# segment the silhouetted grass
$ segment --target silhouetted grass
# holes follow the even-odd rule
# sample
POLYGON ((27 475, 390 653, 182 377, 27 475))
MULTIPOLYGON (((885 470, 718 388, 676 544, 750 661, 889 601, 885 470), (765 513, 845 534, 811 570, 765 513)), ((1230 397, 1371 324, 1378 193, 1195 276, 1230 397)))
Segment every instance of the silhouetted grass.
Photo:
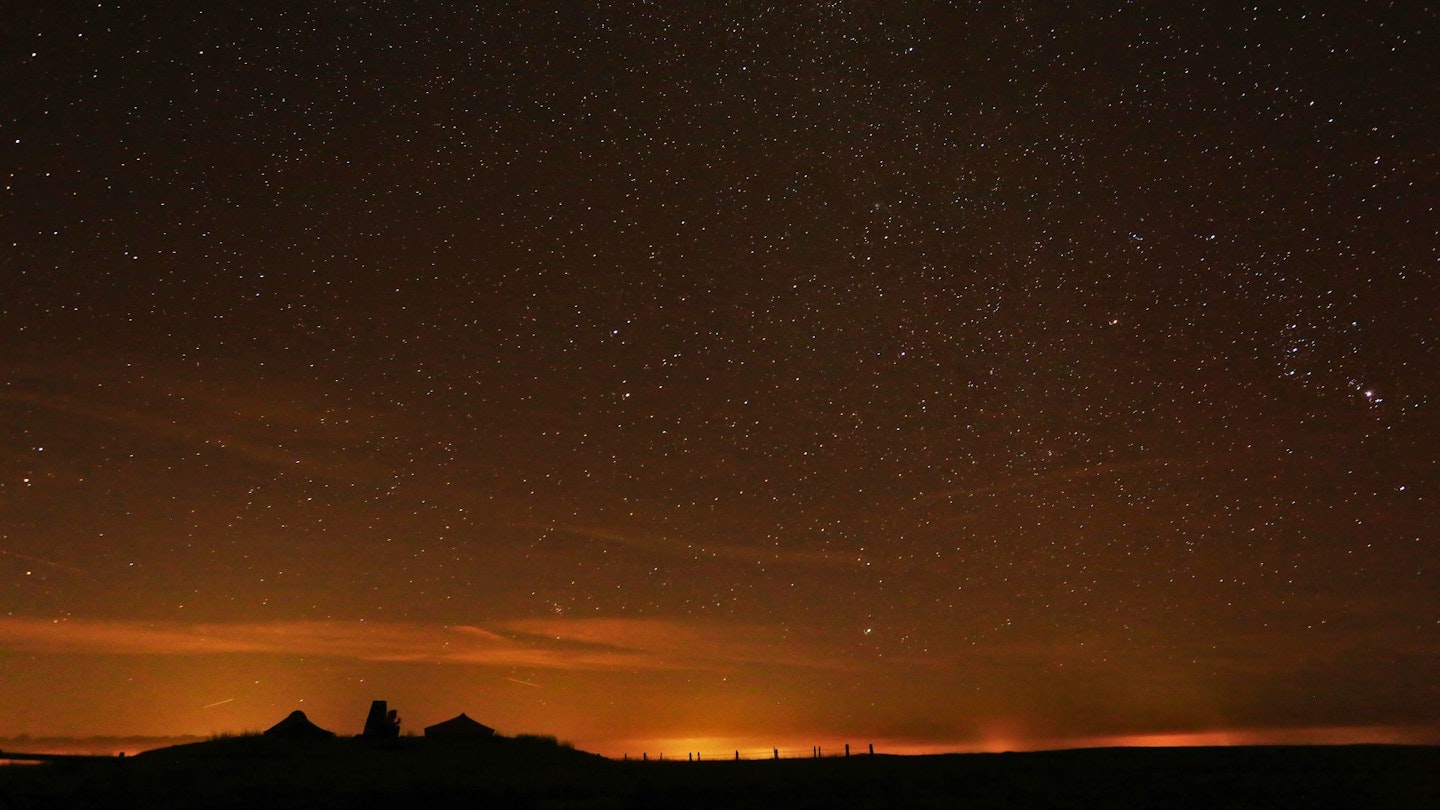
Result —
POLYGON ((573 749, 573 744, 568 741, 561 741, 553 735, 521 734, 513 738, 518 743, 554 747, 570 748, 573 749))
POLYGON ((263 732, 256 730, 248 730, 241 732, 215 732, 206 737, 206 741, 210 742, 247 737, 261 736, 263 732))

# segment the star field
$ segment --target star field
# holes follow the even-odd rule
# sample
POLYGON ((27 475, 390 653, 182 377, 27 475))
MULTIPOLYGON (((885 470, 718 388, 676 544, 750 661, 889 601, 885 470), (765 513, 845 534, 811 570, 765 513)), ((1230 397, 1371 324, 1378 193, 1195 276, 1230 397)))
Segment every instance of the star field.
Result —
POLYGON ((299 705, 341 729, 371 698, 387 698, 422 725, 463 710, 504 732, 551 731, 608 754, 684 738, 804 746, 827 735, 949 750, 1217 732, 1435 739, 1440 589, 1436 550, 1437 216, 1434 13, 1406 8, 1188 10, 1155 5, 563 2, 244 10, 110 4, 19 11, 3 41, 0 219, 0 733, 191 733, 265 725, 299 705))

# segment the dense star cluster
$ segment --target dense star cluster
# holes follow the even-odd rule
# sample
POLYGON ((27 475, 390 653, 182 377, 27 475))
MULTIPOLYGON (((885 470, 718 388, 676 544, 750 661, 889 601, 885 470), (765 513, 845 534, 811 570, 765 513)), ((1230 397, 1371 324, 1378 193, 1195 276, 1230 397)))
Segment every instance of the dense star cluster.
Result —
POLYGON ((0 669, 0 733, 190 733, 260 725, 302 705, 323 723, 383 696, 423 723, 464 710, 506 731, 554 731, 603 752, 682 738, 806 746, 826 735, 950 749, 1210 733, 1330 734, 1334 740, 1436 738, 1440 725, 1440 559, 1436 520, 1440 222, 1435 165, 1437 16, 1420 7, 1188 9, 1171 4, 566 2, 236 6, 108 3, 12 10, 0 65, 0 669))

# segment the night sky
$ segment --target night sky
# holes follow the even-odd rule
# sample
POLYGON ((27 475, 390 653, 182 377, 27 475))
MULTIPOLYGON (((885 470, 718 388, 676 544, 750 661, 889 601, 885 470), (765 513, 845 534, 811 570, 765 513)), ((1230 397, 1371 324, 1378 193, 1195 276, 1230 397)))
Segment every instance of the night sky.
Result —
POLYGON ((1176 3, 565 2, 384 4, 21 4, 7 10, 0 70, 0 735, 192 734, 265 728, 299 707, 323 727, 358 734, 371 699, 388 699, 411 731, 463 711, 505 733, 546 732, 607 755, 875 744, 882 750, 986 750, 1116 742, 1440 740, 1440 179, 1440 16, 1416 2, 1196 9, 1176 3))

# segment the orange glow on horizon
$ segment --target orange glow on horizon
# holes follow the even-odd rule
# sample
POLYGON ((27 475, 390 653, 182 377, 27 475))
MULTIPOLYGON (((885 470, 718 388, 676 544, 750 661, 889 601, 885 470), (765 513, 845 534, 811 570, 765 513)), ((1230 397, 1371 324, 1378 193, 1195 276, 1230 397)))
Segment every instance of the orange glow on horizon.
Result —
MULTIPOLYGON (((1065 738, 990 737, 983 740, 948 741, 883 737, 849 739, 851 757, 869 755, 872 744, 875 755, 919 756, 957 754, 990 754, 1121 747, 1202 747, 1324 745, 1440 745, 1440 729, 1422 726, 1313 727, 1309 728, 1249 728, 1065 738)), ((846 740, 825 734, 814 734, 812 743, 795 734, 783 734, 772 741, 760 737, 692 736, 621 739, 569 740, 576 748, 614 759, 661 761, 720 761, 753 760, 784 759, 814 758, 817 745, 822 758, 845 757, 846 740)), ((0 737, 0 750, 63 754, 132 755, 149 750, 202 741, 223 732, 206 735, 123 737, 0 737)), ((349 728, 339 731, 344 737, 357 731, 349 728)), ((257 733, 255 729, 223 733, 257 733)))
MULTIPOLYGON (((881 737, 849 739, 851 756, 867 755, 872 744, 876 755, 905 755, 984 754, 1123 747, 1208 747, 1384 744, 1395 745, 1440 745, 1440 729, 1422 726, 1339 726, 1308 728, 1242 728, 1064 738, 993 736, 980 740, 957 740, 953 741, 881 737)), ((656 738, 644 740, 598 741, 592 751, 616 759, 626 757, 640 760, 642 752, 654 761, 663 753, 666 761, 685 760, 692 754, 700 753, 702 761, 734 759, 737 751, 742 760, 772 759, 777 748, 781 759, 812 758, 817 745, 823 758, 844 756, 846 740, 818 733, 811 744, 794 735, 781 735, 771 744, 758 737, 701 736, 656 738)))
MULTIPOLYGON (((705 759, 796 757, 843 755, 846 742, 854 753, 912 754, 983 753, 1075 748, 1440 742, 1440 729, 1379 724, 1215 727, 1205 721, 1212 700, 1152 700, 1129 707, 1113 697, 1106 711, 1129 711, 1135 727, 1166 730, 1130 731, 1109 722, 1102 733, 1087 733, 1094 716, 1051 714, 1046 726, 1033 725, 1036 701, 1054 682, 1041 679, 1020 687, 1003 677, 1017 665, 1029 666, 1034 650, 1022 645, 987 667, 953 658, 914 664, 909 689, 889 693, 890 662, 861 663, 805 641, 786 640, 771 626, 655 620, 525 619, 479 625, 314 621, 195 623, 77 619, 54 621, 0 616, 0 647, 31 656, 33 687, 60 695, 45 713, 16 700, 7 732, 49 737, 199 735, 259 732, 299 707, 316 723, 341 735, 358 734, 370 699, 387 699, 399 710, 409 734, 464 711, 506 734, 551 733, 581 749, 616 758, 699 753, 705 759), (955 695, 947 672, 961 671, 977 685, 967 694, 955 695), (813 687, 840 678, 866 685, 867 693, 813 687), (105 663, 76 668, 76 657, 105 663), (885 713, 866 713, 866 705, 884 705, 885 713)), ((1193 685, 1177 677, 1178 695, 1193 695, 1193 685)))

